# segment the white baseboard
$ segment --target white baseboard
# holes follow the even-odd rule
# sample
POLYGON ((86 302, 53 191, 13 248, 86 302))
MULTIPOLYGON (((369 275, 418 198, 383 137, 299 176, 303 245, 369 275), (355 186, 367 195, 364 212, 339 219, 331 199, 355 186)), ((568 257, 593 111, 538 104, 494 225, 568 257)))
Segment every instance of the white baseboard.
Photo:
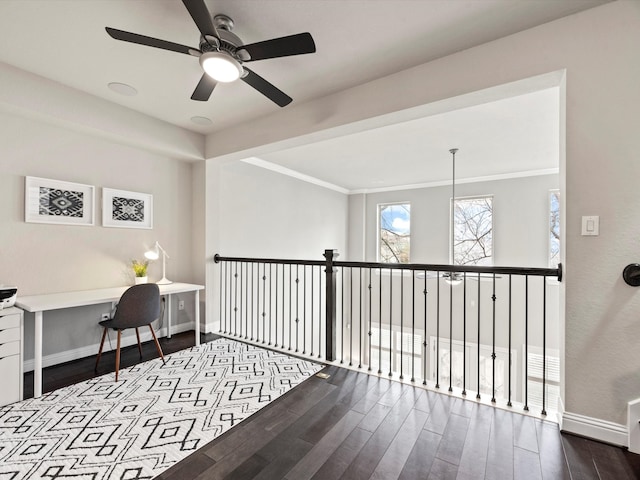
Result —
MULTIPOLYGON (((63 363, 81 358, 97 355, 99 347, 99 342, 93 345, 89 345, 66 351, 43 356, 43 368, 63 363)), ((193 326, 191 322, 187 322, 179 325, 172 325, 172 335, 186 331, 193 330, 193 326)), ((121 347, 126 347, 137 343, 135 335, 128 335, 122 337, 121 347)), ((152 341, 151 333, 147 329, 140 332, 140 336, 141 342, 152 341)), ((23 366, 25 372, 33 371, 34 367, 34 359, 29 359, 24 361, 23 366)), ((115 342, 113 337, 110 345, 114 348, 109 348, 110 344, 106 339, 103 352, 115 350, 115 342)), ((155 333, 158 338, 166 336, 167 331, 166 327, 164 327, 155 333)))
POLYGON ((628 446, 628 430, 627 426, 607 421, 569 412, 563 412, 560 416, 560 430, 579 435, 610 444, 626 447, 628 446))

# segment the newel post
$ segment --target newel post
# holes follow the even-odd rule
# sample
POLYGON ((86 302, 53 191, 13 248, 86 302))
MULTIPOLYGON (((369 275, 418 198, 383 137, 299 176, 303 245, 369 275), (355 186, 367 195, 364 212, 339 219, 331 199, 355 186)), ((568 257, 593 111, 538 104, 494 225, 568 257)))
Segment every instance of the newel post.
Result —
POLYGON ((326 260, 325 264, 326 282, 326 345, 326 361, 334 361, 336 354, 336 273, 337 269, 334 266, 334 261, 339 255, 336 250, 328 249, 323 253, 326 260))

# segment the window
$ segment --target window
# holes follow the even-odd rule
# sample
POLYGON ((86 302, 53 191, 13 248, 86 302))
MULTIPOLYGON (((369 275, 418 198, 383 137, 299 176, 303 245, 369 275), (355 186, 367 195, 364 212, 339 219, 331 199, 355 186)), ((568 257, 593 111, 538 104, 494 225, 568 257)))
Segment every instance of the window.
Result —
POLYGON ((410 204, 405 203, 401 204, 384 204, 378 205, 379 231, 379 238, 378 261, 386 263, 409 263, 410 251, 410 204))
POLYGON ((452 256, 454 265, 492 265, 492 196, 478 197, 460 198, 455 200, 453 220, 453 249, 452 256))
POLYGON ((559 214, 560 194, 559 190, 552 190, 550 193, 550 205, 549 252, 549 266, 552 268, 556 268, 560 261, 560 223, 559 214))

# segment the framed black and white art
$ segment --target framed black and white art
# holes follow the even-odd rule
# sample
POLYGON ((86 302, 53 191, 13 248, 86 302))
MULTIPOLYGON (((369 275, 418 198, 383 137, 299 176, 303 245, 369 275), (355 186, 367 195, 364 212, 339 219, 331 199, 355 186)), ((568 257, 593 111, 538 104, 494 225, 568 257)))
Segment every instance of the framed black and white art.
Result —
POLYGON ((102 188, 103 226, 107 227, 136 228, 149 229, 153 228, 153 196, 149 194, 119 190, 107 188, 102 188))
POLYGON ((74 225, 94 225, 94 186, 68 182, 27 176, 25 180, 25 222, 36 223, 44 223, 74 225))

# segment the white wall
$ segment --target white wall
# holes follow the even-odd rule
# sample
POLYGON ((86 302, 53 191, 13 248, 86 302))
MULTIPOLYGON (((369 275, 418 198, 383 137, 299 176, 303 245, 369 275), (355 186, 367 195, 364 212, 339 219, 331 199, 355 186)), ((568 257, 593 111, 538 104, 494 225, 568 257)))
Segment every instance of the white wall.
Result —
MULTIPOLYGON (((347 240, 348 199, 347 195, 240 161, 223 164, 207 161, 207 257, 211 260, 216 253, 226 257, 245 257, 323 260, 324 249, 337 249, 343 259, 346 254, 347 240)), ((209 260, 207 271, 207 330, 218 331, 219 303, 219 267, 209 260)))
POLYGON ((242 162, 234 162, 223 166, 220 194, 221 209, 220 214, 220 254, 224 256, 305 259, 323 260, 324 249, 337 249, 342 255, 346 254, 347 208, 347 195, 242 162))
POLYGON ((207 138, 207 157, 239 158, 306 142, 369 127, 405 110, 416 116, 425 105, 441 107, 445 100, 552 72, 564 71, 566 76, 554 84, 561 84, 561 105, 566 122, 560 155, 561 187, 564 193, 565 243, 565 373, 566 377, 564 405, 568 412, 619 425, 626 423, 626 403, 640 395, 640 350, 636 347, 640 332, 640 290, 629 287, 620 278, 625 264, 638 261, 637 240, 640 236, 640 224, 637 220, 640 202, 637 192, 640 164, 636 159, 640 147, 637 106, 640 102, 640 57, 636 54, 640 40, 640 2, 619 0, 362 85, 313 102, 298 105, 207 138), (597 237, 582 237, 579 232, 581 215, 601 215, 601 234, 597 237))
MULTIPOLYGON (((126 285, 134 283, 129 264, 132 258, 142 259, 144 253, 158 239, 171 257, 167 264, 167 276, 173 281, 194 282, 192 259, 192 167, 189 163, 48 123, 0 111, 0 201, 3 206, 0 210, 0 283, 18 286, 18 296, 126 285), (77 226, 24 223, 24 192, 25 176, 34 176, 88 184, 96 187, 95 226, 77 226), (106 187, 153 194, 154 204, 154 229, 102 228, 101 187, 106 187)), ((110 311, 109 305, 45 312, 44 331, 44 355, 54 355, 99 344, 101 330, 97 324, 101 313, 110 311)), ((32 315, 27 314, 25 325, 25 359, 31 358, 33 352, 32 315)), ((192 296, 184 295, 186 310, 173 313, 178 323, 184 323, 193 319, 192 296)), ((150 281, 161 278, 161 262, 154 262, 149 269, 150 281)))

